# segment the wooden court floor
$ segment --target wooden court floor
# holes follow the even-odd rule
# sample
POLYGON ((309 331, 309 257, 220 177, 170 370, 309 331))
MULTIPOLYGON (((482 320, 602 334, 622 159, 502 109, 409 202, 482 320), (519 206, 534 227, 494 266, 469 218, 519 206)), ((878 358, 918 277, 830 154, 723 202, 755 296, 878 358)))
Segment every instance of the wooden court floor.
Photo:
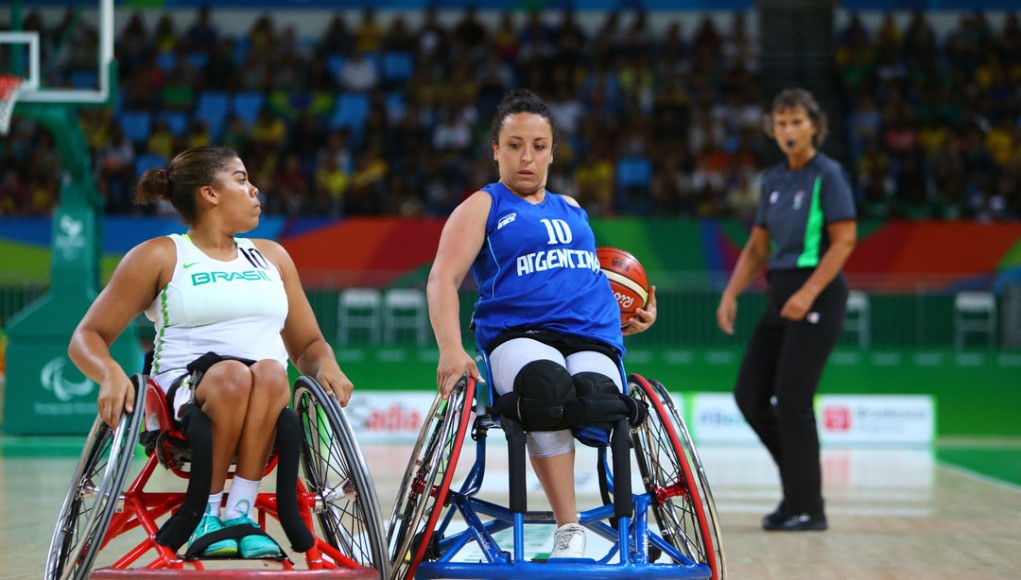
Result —
MULTIPOLYGON (((824 449, 824 483, 830 529, 825 532, 787 534, 762 532, 758 526, 762 515, 772 509, 778 499, 776 473, 767 455, 759 447, 704 447, 699 449, 719 509, 730 579, 879 579, 986 579, 1021 578, 1021 488, 937 462, 931 449, 824 449)), ((50 447, 46 443, 13 441, 9 438, 2 441, 0 460, 0 578, 39 578, 61 500, 65 493, 76 458, 70 455, 74 442, 50 447)), ((412 446, 402 445, 366 445, 364 449, 386 519, 412 446)), ((593 507, 598 500, 592 470, 594 455, 586 448, 579 448, 578 471, 579 508, 593 507)), ((506 471, 499 448, 490 451, 484 493, 505 494, 506 471)), ((531 550, 548 549, 550 530, 539 528, 525 539, 531 550)), ((544 509, 535 479, 529 478, 531 508, 544 509)), ((464 467, 473 455, 467 448, 460 466, 464 467)))

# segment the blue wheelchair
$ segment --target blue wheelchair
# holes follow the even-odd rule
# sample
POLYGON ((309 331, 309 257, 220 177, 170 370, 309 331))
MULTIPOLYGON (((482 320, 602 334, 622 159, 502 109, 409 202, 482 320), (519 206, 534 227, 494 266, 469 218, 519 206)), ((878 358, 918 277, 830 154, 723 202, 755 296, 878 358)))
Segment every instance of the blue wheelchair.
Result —
POLYGON ((580 512, 580 524, 610 544, 606 553, 596 558, 546 560, 525 555, 525 526, 556 523, 552 512, 527 510, 525 468, 525 436, 519 421, 497 415, 491 405, 495 393, 466 376, 461 379, 447 400, 438 396, 429 410, 402 481, 388 526, 388 544, 391 556, 391 578, 556 578, 570 572, 586 578, 691 578, 719 580, 725 578, 725 556, 713 498, 700 461, 681 416, 664 386, 634 373, 626 378, 627 395, 645 404, 649 412, 644 422, 632 427, 626 418, 613 426, 608 446, 597 447, 598 482, 603 505, 580 512), (493 428, 503 429, 508 442, 509 503, 506 507, 477 497, 485 475, 487 432, 493 428), (470 427, 471 438, 476 442, 476 458, 458 490, 452 488, 455 470, 470 427), (631 492, 631 449, 645 489, 641 494, 631 492), (502 546, 496 536, 503 531, 504 544, 509 534, 511 546, 502 546))

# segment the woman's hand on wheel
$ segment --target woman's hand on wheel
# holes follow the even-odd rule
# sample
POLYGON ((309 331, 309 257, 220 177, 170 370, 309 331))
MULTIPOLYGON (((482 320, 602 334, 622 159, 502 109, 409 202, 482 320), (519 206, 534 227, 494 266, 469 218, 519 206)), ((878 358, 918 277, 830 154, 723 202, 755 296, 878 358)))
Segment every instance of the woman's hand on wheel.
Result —
POLYGON ((98 414, 111 429, 116 428, 122 412, 134 413, 134 386, 121 367, 117 365, 108 371, 107 377, 102 381, 97 401, 98 414))
POLYGON ((444 399, 448 398, 457 382, 463 376, 467 374, 479 381, 481 380, 481 374, 475 361, 467 352, 460 350, 452 355, 445 355, 441 353, 437 371, 437 386, 440 394, 444 399))
POLYGON ((315 378, 328 392, 332 392, 335 397, 342 407, 346 406, 350 399, 353 388, 353 384, 339 368, 320 372, 315 378))

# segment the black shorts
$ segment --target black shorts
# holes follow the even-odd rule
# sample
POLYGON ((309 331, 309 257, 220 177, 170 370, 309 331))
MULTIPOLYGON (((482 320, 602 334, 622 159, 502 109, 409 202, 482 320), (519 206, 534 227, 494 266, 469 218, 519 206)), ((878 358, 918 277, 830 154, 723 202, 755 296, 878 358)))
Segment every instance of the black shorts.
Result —
POLYGON ((594 351, 604 354, 616 362, 621 358, 614 348, 602 342, 577 336, 562 335, 552 331, 541 329, 515 328, 504 332, 493 341, 488 350, 489 353, 493 352, 498 346, 510 340, 518 338, 529 338, 555 348, 565 356, 584 351, 594 351))

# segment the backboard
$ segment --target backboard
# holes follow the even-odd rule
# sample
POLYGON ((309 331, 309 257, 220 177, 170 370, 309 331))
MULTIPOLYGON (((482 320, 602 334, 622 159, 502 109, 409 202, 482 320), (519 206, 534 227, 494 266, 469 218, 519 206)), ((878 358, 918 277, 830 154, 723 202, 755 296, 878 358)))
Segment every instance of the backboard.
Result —
POLYGON ((102 104, 110 100, 114 79, 114 0, 12 0, 7 7, 0 8, 0 74, 13 74, 23 79, 18 98, 19 102, 82 104, 102 104))

